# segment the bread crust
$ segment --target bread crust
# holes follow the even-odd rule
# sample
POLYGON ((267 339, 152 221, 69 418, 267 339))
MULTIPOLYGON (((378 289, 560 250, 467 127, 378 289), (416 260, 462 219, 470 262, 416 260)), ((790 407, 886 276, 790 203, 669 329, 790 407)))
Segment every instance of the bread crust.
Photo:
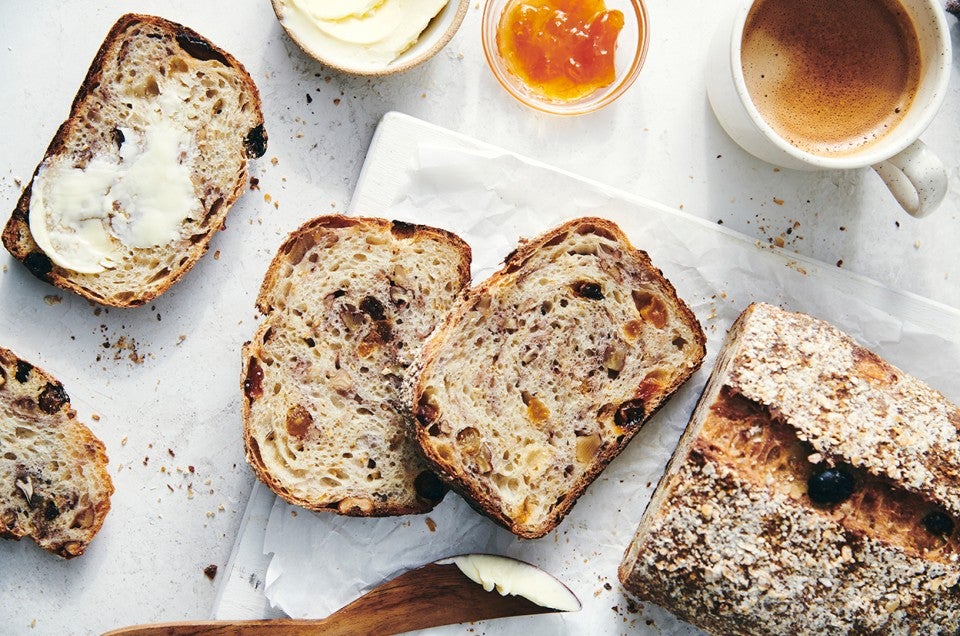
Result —
POLYGON ((140 306, 160 295, 181 279, 207 250, 212 236, 220 229, 231 206, 244 191, 248 177, 246 159, 262 156, 266 148, 267 136, 265 131, 259 92, 248 72, 237 59, 190 28, 160 17, 132 13, 121 16, 109 31, 97 52, 71 105, 69 116, 59 127, 34 171, 2 233, 2 241, 7 250, 37 278, 101 304, 120 307, 140 306), (216 210, 205 208, 204 213, 212 219, 205 234, 181 247, 181 263, 158 283, 148 287, 128 289, 116 289, 109 293, 99 293, 91 289, 85 277, 53 263, 34 241, 29 225, 29 213, 33 182, 46 160, 64 153, 67 141, 82 125, 98 88, 110 81, 103 75, 107 60, 119 54, 129 31, 137 27, 152 28, 177 41, 192 57, 215 60, 235 71, 251 101, 254 119, 249 129, 236 133, 245 136, 245 157, 241 157, 232 190, 224 193, 216 210))
MULTIPOLYGON (((603 218, 581 217, 567 222, 534 239, 522 242, 517 249, 506 257, 502 267, 485 281, 471 290, 426 343, 423 356, 424 364, 416 378, 413 406, 418 422, 417 439, 426 457, 445 481, 477 510, 520 537, 538 538, 553 530, 567 514, 588 486, 625 447, 642 426, 699 367, 705 354, 705 337, 694 314, 678 296, 673 286, 651 262, 647 254, 633 247, 627 237, 615 223, 603 218), (615 439, 601 445, 590 459, 586 470, 569 483, 566 493, 542 522, 531 523, 511 515, 488 487, 484 476, 458 468, 448 454, 448 450, 435 443, 435 435, 430 428, 445 416, 443 406, 430 404, 426 396, 433 378, 443 376, 440 359, 442 351, 448 347, 483 297, 497 295, 500 288, 513 285, 518 276, 525 275, 530 260, 565 237, 576 234, 600 236, 618 246, 635 271, 642 271, 646 284, 656 287, 672 313, 671 325, 682 325, 690 353, 668 383, 652 393, 643 383, 634 386, 621 398, 624 404, 636 399, 644 403, 643 419, 623 428, 615 439)), ((471 425, 468 419, 448 423, 451 430, 471 425)), ((558 428, 577 426, 572 422, 559 422, 558 428)), ((461 376, 454 382, 470 382, 461 376)))
MULTIPOLYGON (((404 264, 404 252, 429 241, 446 247, 457 256, 452 272, 444 272, 454 288, 454 296, 469 285, 471 249, 462 239, 448 231, 428 226, 368 217, 353 217, 330 215, 312 219, 290 234, 280 247, 265 275, 257 301, 257 307, 266 318, 251 341, 245 343, 243 351, 243 370, 241 381, 246 456, 257 477, 285 501, 314 511, 327 511, 349 516, 371 517, 422 513, 430 510, 441 500, 446 490, 418 456, 419 451, 412 440, 376 458, 377 463, 400 460, 412 451, 418 454, 413 460, 419 465, 402 466, 404 470, 417 472, 402 497, 382 498, 370 487, 355 487, 349 496, 343 497, 326 494, 306 496, 305 489, 278 476, 261 456, 262 436, 254 422, 253 407, 257 397, 252 385, 262 373, 258 366, 264 355, 263 343, 273 329, 290 329, 278 324, 274 317, 281 314, 278 303, 287 302, 282 287, 287 279, 283 274, 290 263, 297 263, 308 253, 334 249, 345 234, 374 237, 390 234, 396 241, 394 257, 396 263, 404 264)), ((349 445, 355 441, 344 433, 343 437, 331 442, 347 452, 356 453, 349 445)), ((409 411, 404 407, 409 400, 397 397, 395 406, 401 418, 410 418, 409 411)), ((320 482, 325 475, 319 468, 303 478, 305 482, 320 482)), ((411 424, 407 421, 396 433, 406 438, 411 424)), ((326 415, 311 410, 311 417, 321 422, 326 415)), ((293 384, 295 379, 289 374, 284 381, 293 384)), ((404 395, 410 388, 406 386, 399 390, 404 395)), ((310 335, 319 339, 320 335, 314 330, 310 335)), ((323 270, 322 256, 317 269, 323 270)), ((387 380, 374 380, 385 385, 387 380)), ((345 350, 344 356, 353 355, 345 350)))
POLYGON ((0 347, 0 492, 0 537, 17 540, 25 536, 31 538, 42 548, 66 559, 81 556, 100 529, 110 508, 110 500, 114 487, 106 468, 108 461, 104 445, 86 426, 79 422, 61 383, 43 370, 20 358, 11 351, 0 347))
POLYGON ((703 396, 625 554, 619 573, 625 588, 640 599, 657 603, 697 626, 715 634, 955 634, 960 627, 960 531, 943 516, 959 519, 956 492, 960 482, 960 410, 941 394, 883 360, 825 321, 756 303, 745 310, 731 330, 703 396), (810 481, 827 470, 842 471, 853 481, 853 491, 833 502, 813 502, 810 481), (928 521, 934 513, 941 520, 937 526, 928 521))

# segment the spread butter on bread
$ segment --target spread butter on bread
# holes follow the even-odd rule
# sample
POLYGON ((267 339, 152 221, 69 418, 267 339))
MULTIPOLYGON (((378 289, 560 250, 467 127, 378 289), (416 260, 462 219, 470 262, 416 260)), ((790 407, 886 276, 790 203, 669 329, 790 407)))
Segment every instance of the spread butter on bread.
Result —
POLYGON ((80 556, 100 529, 110 508, 110 497, 114 489, 106 468, 107 460, 104 446, 89 429, 78 421, 62 384, 45 372, 7 350, 0 347, 0 537, 17 540, 29 536, 42 548, 67 559, 80 556))
POLYGON ((619 574, 624 587, 640 599, 660 605, 713 634, 895 634, 956 635, 960 629, 960 411, 941 394, 884 361, 827 322, 764 304, 753 304, 735 322, 697 408, 627 550, 619 574))
POLYGON ((286 501, 313 510, 328 510, 351 516, 380 516, 430 511, 447 491, 421 457, 415 441, 409 411, 409 370, 417 359, 423 342, 469 284, 471 250, 461 239, 444 230, 373 218, 329 216, 311 220, 289 236, 268 268, 257 303, 266 319, 243 351, 243 412, 247 458, 259 478, 286 501))
POLYGON ((520 537, 542 537, 560 522, 581 494, 673 392, 699 368, 704 355, 705 338, 696 318, 644 252, 635 249, 621 230, 611 221, 589 217, 572 220, 534 239, 524 242, 487 281, 474 288, 428 341, 414 392, 418 442, 442 478, 479 510, 520 537))
POLYGON ((223 227, 228 210, 246 187, 248 158, 262 156, 266 142, 259 93, 249 74, 234 57, 186 27, 158 17, 130 14, 122 16, 109 31, 73 102, 68 119, 58 129, 1 235, 5 247, 38 278, 102 304, 126 307, 141 305, 162 293, 189 271, 207 249, 213 234, 223 227))

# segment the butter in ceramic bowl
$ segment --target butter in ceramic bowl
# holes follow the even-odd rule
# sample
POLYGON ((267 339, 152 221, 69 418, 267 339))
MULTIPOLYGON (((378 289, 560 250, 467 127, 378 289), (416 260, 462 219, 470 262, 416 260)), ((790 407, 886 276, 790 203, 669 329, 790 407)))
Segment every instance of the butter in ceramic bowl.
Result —
POLYGON ((528 106, 556 114, 581 114, 602 108, 622 95, 636 78, 645 57, 648 31, 646 12, 640 0, 488 0, 483 19, 483 45, 488 62, 495 76, 506 90, 528 106))
POLYGON ((286 32, 305 52, 318 61, 345 72, 367 75, 382 75, 403 71, 430 58, 445 45, 457 30, 466 11, 467 0, 272 0, 275 13, 286 32))

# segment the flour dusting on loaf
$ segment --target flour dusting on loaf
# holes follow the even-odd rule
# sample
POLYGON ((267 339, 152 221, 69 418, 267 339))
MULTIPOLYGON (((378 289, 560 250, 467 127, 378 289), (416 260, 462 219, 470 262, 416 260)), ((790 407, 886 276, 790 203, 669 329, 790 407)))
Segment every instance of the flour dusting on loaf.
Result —
POLYGON ((646 254, 634 248, 616 224, 600 218, 578 218, 522 244, 487 281, 473 289, 426 345, 424 366, 414 387, 418 442, 441 476, 480 510, 518 535, 530 538, 542 536, 557 526, 584 490, 674 391, 700 366, 704 353, 704 337, 698 321, 646 254))
POLYGON ((831 325, 810 316, 755 303, 734 324, 701 401, 643 517, 619 571, 622 583, 638 598, 664 606, 682 618, 714 634, 956 634, 960 628, 960 543, 958 497, 960 482, 960 410, 939 393, 870 352, 831 325))

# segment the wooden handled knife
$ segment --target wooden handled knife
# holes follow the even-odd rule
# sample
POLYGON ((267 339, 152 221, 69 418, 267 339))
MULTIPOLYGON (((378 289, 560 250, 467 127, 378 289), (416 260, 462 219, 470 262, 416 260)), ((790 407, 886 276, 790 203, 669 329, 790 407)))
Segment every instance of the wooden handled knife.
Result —
POLYGON ((189 636, 264 635, 285 636, 317 634, 327 636, 379 635, 383 636, 443 625, 507 617, 563 611, 578 611, 582 605, 576 596, 556 578, 526 562, 495 555, 469 554, 441 560, 404 573, 378 586, 328 617, 321 619, 280 619, 237 621, 203 621, 162 623, 129 627, 108 632, 103 636, 189 636))

